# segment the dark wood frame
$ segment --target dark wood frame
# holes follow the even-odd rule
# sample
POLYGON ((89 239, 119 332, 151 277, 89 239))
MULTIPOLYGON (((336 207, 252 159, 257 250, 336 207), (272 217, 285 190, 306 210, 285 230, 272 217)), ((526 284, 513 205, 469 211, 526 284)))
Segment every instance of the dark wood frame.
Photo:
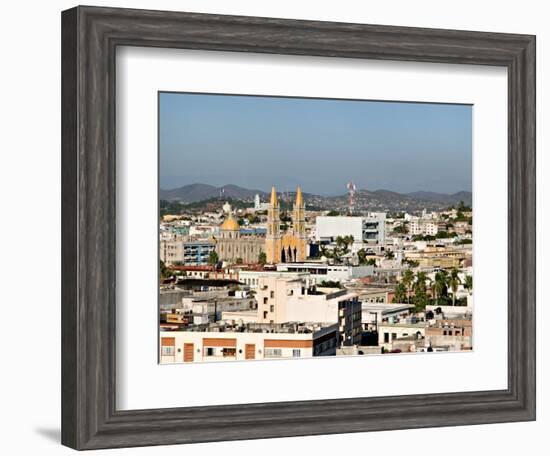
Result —
POLYGON ((76 449, 85 449, 247 439, 535 420, 535 36, 384 26, 90 7, 79 7, 62 12, 62 443, 76 449), (509 105, 508 200, 508 313, 508 388, 504 390, 400 396, 144 410, 117 411, 115 404, 115 48, 121 45, 356 58, 503 66, 508 69, 509 105))

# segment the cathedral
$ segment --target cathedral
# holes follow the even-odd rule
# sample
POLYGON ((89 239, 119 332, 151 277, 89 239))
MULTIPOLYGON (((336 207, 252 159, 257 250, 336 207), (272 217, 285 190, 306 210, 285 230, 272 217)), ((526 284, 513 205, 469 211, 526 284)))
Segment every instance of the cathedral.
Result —
POLYGON ((292 213, 292 228, 282 233, 280 227, 280 208, 275 187, 273 187, 268 208, 268 212, 267 231, 265 243, 265 248, 267 263, 275 264, 289 262, 300 262, 305 261, 307 254, 306 249, 307 243, 305 221, 305 204, 300 187, 297 188, 295 204, 292 213))
POLYGON ((241 234, 240 226, 233 216, 229 205, 226 210, 228 215, 220 228, 220 236, 215 241, 215 249, 220 260, 232 262, 239 260, 245 263, 254 263, 258 262, 259 256, 264 250, 265 242, 263 236, 251 235, 245 235, 241 234))

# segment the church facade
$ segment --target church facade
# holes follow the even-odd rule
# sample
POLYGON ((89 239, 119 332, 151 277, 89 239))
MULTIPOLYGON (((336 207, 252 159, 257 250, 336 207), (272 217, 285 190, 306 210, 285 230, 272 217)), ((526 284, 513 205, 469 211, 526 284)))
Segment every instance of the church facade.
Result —
POLYGON ((219 260, 223 261, 234 262, 241 261, 244 263, 257 263, 259 258, 260 253, 264 252, 265 240, 263 236, 249 235, 245 235, 241 234, 240 227, 238 223, 230 212, 228 216, 220 228, 220 236, 216 240, 215 250, 218 255, 219 260))
POLYGON ((271 193, 270 201, 268 207, 267 233, 265 241, 265 250, 267 263, 275 264, 289 262, 300 262, 305 261, 307 254, 307 244, 305 220, 305 204, 300 186, 297 188, 295 204, 292 213, 292 227, 284 232, 281 231, 280 211, 280 207, 275 187, 273 187, 271 193))

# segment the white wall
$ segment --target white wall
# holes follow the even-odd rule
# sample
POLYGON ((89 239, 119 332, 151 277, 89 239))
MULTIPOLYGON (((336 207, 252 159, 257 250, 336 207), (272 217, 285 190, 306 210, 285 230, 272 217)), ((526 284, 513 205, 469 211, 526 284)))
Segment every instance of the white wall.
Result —
MULTIPOLYGON (((60 10, 74 6, 78 2, 54 0, 49 2, 5 2, 2 10, 4 21, 0 29, 2 48, 2 133, 0 137, 0 195, 3 212, 0 233, 2 268, 1 272, 2 370, 0 397, 3 438, 0 444, 5 453, 75 454, 58 445, 60 414, 60 69, 60 10), (40 298, 23 304, 34 312, 25 332, 33 337, 24 338, 12 322, 20 322, 18 290, 31 288, 40 293, 40 298), (32 214, 38 225, 14 220, 22 212, 32 214), (25 237, 33 242, 25 243, 11 241, 25 237), (41 255, 29 254, 38 247, 41 255), (28 258, 36 258, 37 262, 29 263, 28 258)), ((339 21, 537 34, 537 111, 539 238, 539 276, 543 278, 549 275, 548 244, 541 235, 550 228, 541 207, 548 200, 549 184, 541 179, 550 172, 548 155, 541 152, 549 150, 548 110, 550 106, 550 94, 544 82, 550 80, 548 43, 550 39, 550 15, 543 1, 464 0, 458 3, 433 0, 370 2, 340 1, 242 0, 118 1, 97 0, 100 5, 339 21)), ((547 443, 543 436, 550 426, 548 387, 550 337, 543 337, 542 323, 550 318, 548 307, 541 304, 538 315, 538 378, 539 422, 452 428, 416 430, 195 445, 118 450, 93 453, 110 455, 133 454, 163 455, 168 454, 208 455, 222 452, 227 455, 278 454, 357 452, 435 455, 455 455, 474 454, 487 444, 491 445, 491 452, 503 456, 520 454, 536 448, 547 449, 547 443)), ((538 280, 539 296, 543 296, 542 280, 538 280)))

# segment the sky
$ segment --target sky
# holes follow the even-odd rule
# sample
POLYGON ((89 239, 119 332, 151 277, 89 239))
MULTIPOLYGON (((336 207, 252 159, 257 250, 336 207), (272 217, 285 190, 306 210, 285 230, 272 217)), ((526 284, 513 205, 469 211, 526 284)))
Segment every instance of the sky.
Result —
POLYGON ((281 191, 294 190, 297 185, 302 185, 303 191, 327 196, 346 193, 346 183, 353 181, 358 189, 385 189, 399 192, 428 191, 446 193, 472 190, 472 106, 465 105, 367 101, 179 93, 163 93, 159 93, 159 138, 160 188, 169 189, 193 183, 202 183, 217 186, 232 184, 255 190, 269 191, 274 184, 281 191))

